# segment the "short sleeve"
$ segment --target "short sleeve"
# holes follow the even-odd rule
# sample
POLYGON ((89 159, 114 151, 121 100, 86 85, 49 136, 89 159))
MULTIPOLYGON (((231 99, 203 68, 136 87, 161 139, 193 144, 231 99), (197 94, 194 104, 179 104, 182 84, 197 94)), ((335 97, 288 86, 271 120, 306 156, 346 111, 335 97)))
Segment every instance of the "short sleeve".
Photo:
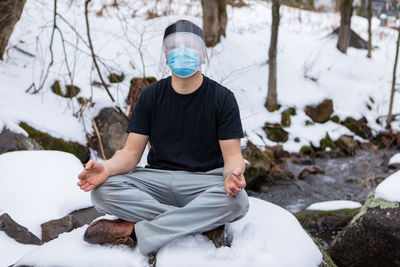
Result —
POLYGON ((130 119, 126 132, 132 132, 145 135, 150 135, 150 118, 151 102, 149 98, 145 96, 145 90, 143 90, 140 94, 135 104, 135 106, 130 119))
POLYGON ((239 108, 236 100, 233 93, 229 92, 226 96, 221 107, 217 122, 217 134, 218 140, 223 140, 240 138, 244 138, 243 131, 240 116, 239 108))

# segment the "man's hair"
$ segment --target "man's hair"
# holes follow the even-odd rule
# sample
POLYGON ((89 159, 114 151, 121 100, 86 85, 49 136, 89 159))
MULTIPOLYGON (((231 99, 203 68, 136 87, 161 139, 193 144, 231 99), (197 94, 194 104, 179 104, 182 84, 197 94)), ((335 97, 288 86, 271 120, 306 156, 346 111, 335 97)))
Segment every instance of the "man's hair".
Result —
POLYGON ((179 20, 178 20, 172 24, 181 23, 185 23, 194 24, 194 23, 188 20, 183 19, 179 20))

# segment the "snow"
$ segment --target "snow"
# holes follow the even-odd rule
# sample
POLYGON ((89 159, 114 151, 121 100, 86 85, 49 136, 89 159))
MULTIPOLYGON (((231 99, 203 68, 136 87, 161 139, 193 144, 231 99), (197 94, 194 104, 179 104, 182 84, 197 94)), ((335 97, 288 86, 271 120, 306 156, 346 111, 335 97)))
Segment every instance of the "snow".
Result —
POLYGON ((361 204, 357 202, 353 201, 343 200, 334 200, 332 201, 327 201, 315 203, 312 204, 308 207, 305 209, 310 210, 327 211, 345 209, 353 209, 360 208, 361 204))
POLYGON ((37 247, 37 245, 27 245, 19 243, 10 237, 4 232, 0 230, 0 266, 9 266, 13 264, 20 258, 37 247))
POLYGON ((375 193, 375 198, 378 199, 382 199, 391 202, 400 202, 400 171, 397 171, 388 177, 377 186, 375 193))
MULTIPOLYGON (((373 51, 372 59, 366 58, 366 51, 350 48, 345 56, 336 49, 336 37, 328 37, 333 28, 339 26, 340 16, 336 13, 313 12, 282 6, 281 11, 282 15, 279 32, 277 65, 278 102, 283 106, 279 111, 268 112, 264 106, 267 91, 268 67, 266 63, 269 44, 271 20, 271 4, 266 1, 248 0, 246 7, 234 8, 228 5, 228 21, 226 37, 216 46, 207 50, 211 63, 203 68, 205 74, 233 91, 238 101, 246 137, 242 144, 249 140, 258 145, 275 143, 267 139, 262 129, 265 122, 280 122, 280 112, 288 107, 296 107, 297 115, 292 117, 292 125, 284 129, 289 133, 289 140, 281 145, 288 151, 297 151, 304 145, 319 145, 319 140, 328 133, 334 141, 342 134, 353 134, 342 125, 331 122, 306 126, 304 121, 309 120, 303 110, 306 105, 316 104, 327 98, 333 99, 334 113, 344 120, 348 115, 358 119, 365 115, 375 133, 384 129, 385 125, 376 123, 377 116, 386 115, 389 100, 396 38, 396 31, 386 27, 379 27, 379 19, 373 18, 373 45, 380 47, 373 51), (316 78, 315 82, 306 77, 316 78)), ((22 121, 58 137, 85 144, 87 135, 93 135, 91 120, 102 108, 117 105, 109 99, 104 89, 90 85, 95 81, 99 81, 98 75, 92 65, 90 52, 87 46, 83 2, 58 2, 58 12, 63 15, 56 21, 64 36, 68 65, 73 74, 69 75, 60 37, 57 31, 53 47, 55 60, 43 89, 38 94, 24 93, 33 82, 38 85, 50 60, 48 48, 52 26, 52 6, 45 0, 28 1, 10 40, 4 62, 0 62, 0 74, 2 98, 0 98, 0 128, 7 127, 16 132, 24 132, 17 124, 22 121), (60 80, 62 87, 72 82, 82 89, 78 97, 92 98, 94 103, 90 113, 86 108, 81 111, 77 99, 65 99, 52 93, 50 87, 55 80, 60 80), (34 59, 17 51, 15 46, 37 55, 34 59)), ((124 73, 127 78, 121 84, 110 84, 110 90, 122 110, 126 110, 125 98, 129 90, 129 81, 131 77, 153 76, 161 78, 169 74, 161 53, 161 40, 165 27, 178 19, 188 19, 201 26, 201 5, 199 1, 181 0, 162 0, 152 5, 147 1, 121 2, 118 9, 112 7, 113 1, 106 0, 89 4, 89 16, 94 47, 99 57, 102 72, 105 77, 111 72, 124 73), (149 10, 161 16, 147 20, 149 10), (95 15, 101 10, 102 16, 95 15)), ((367 20, 353 15, 352 28, 363 37, 367 37, 367 20)), ((393 122, 392 129, 400 130, 400 120, 393 122)), ((400 112, 400 105, 394 105, 393 114, 400 112)))
MULTIPOLYGON (((228 231, 233 237, 232 247, 215 248, 211 241, 202 235, 192 235, 174 241, 159 250, 157 256, 157 267, 198 267, 202 266, 235 267, 250 266, 254 267, 269 266, 280 267, 289 266, 293 267, 318 266, 322 259, 322 255, 310 237, 302 228, 294 216, 289 212, 269 202, 250 197, 250 208, 248 214, 240 220, 228 225, 228 231)), ((16 264, 22 265, 59 266, 136 266, 147 266, 147 258, 142 255, 137 248, 130 248, 122 246, 111 247, 87 244, 81 239, 87 226, 85 226, 68 233, 62 234, 58 238, 47 243, 21 258, 16 264)))
POLYGON ((391 157, 389 161, 389 165, 398 164, 400 164, 400 153, 398 153, 396 154, 391 157))
POLYGON ((80 190, 76 184, 78 181, 77 175, 84 169, 81 163, 74 155, 68 153, 57 151, 19 151, 6 153, 0 155, 0 213, 8 213, 17 223, 28 228, 32 233, 41 238, 41 224, 47 221, 60 218, 77 209, 88 207, 92 206, 89 194, 80 190))

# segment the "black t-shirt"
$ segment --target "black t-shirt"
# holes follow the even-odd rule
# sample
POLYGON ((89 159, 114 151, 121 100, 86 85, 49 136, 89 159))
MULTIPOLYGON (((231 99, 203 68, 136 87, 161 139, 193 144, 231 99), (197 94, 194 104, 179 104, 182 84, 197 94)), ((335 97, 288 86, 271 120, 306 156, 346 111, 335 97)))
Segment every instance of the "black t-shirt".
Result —
POLYGON ((147 87, 142 91, 135 105, 128 127, 126 132, 134 132, 139 134, 148 135, 151 147, 148 156, 148 167, 159 169, 195 171, 206 171, 224 166, 223 159, 218 140, 223 140, 239 138, 243 138, 243 134, 238 105, 232 92, 219 84, 203 75, 203 82, 197 90, 189 94, 179 94, 172 88, 170 76, 147 87))

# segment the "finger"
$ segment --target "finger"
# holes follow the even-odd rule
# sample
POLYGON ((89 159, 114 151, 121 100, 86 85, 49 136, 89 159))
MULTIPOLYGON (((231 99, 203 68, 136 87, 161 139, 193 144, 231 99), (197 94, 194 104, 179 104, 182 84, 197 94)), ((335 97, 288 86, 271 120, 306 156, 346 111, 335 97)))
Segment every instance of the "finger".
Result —
POLYGON ((81 186, 87 182, 85 180, 81 180, 76 184, 79 186, 81 186))
POLYGON ((242 175, 243 173, 243 171, 241 169, 237 168, 233 170, 232 173, 233 175, 238 176, 242 175))
POLYGON ((88 192, 92 190, 96 187, 95 185, 91 185, 83 191, 88 192))
POLYGON ((84 190, 91 185, 88 183, 86 183, 80 187, 82 188, 80 189, 84 190))
POLYGON ((82 171, 78 176, 78 180, 79 178, 80 180, 85 179, 87 174, 86 170, 82 171))
POLYGON ((241 191, 241 188, 237 187, 231 187, 231 191, 233 194, 234 195, 235 195, 241 191))

